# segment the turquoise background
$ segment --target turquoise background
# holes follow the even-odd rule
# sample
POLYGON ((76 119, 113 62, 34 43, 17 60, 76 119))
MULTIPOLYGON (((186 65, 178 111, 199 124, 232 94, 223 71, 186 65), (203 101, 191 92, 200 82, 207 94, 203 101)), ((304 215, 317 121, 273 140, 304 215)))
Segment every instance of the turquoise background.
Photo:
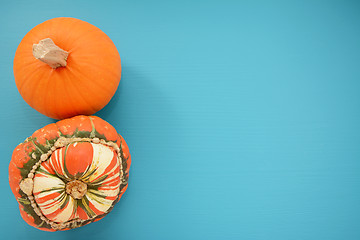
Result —
POLYGON ((0 144, 1 236, 8 239, 253 239, 287 240, 292 239, 360 240, 360 5, 358 1, 101 1, 1 1, 0 14, 1 132, 0 144), (21 219, 17 203, 10 190, 7 170, 13 149, 37 129, 55 121, 31 109, 19 95, 13 78, 12 63, 16 49, 22 38, 32 27, 48 19, 62 16, 71 16, 87 21, 102 29, 116 44, 122 59, 123 74, 118 91, 110 103, 97 114, 115 126, 128 142, 133 160, 128 191, 112 212, 101 221, 76 230, 53 233, 43 232, 29 226, 21 219))

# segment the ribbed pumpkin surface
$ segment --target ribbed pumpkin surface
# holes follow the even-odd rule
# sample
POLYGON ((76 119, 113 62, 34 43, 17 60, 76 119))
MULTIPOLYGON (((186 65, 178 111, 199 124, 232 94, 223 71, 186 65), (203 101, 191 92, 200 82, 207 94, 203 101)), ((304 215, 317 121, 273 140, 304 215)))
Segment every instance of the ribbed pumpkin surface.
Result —
POLYGON ((24 99, 30 106, 46 116, 57 119, 62 119, 71 117, 82 114, 89 115, 93 114, 103 108, 110 100, 116 91, 120 81, 121 75, 121 63, 120 56, 113 42, 103 31, 91 24, 78 19, 66 17, 61 17, 48 20, 36 26, 27 33, 24 37, 16 50, 13 67, 15 80, 18 90, 24 99), (37 59, 33 55, 33 45, 46 38, 52 39, 57 46, 69 53, 66 67, 61 67, 54 69, 47 64, 37 59))

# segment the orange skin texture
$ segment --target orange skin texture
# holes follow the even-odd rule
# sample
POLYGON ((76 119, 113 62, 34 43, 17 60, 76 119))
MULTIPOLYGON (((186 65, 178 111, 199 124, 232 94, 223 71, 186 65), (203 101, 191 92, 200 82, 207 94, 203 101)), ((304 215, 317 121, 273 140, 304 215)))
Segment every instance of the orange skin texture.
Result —
POLYGON ((84 21, 73 18, 62 17, 48 20, 36 26, 25 35, 17 49, 14 60, 14 72, 15 80, 18 90, 24 99, 30 106, 46 116, 57 119, 62 119, 78 115, 91 115, 103 108, 111 99, 115 93, 121 78, 121 62, 120 57, 115 45, 107 35, 98 28, 84 21), (37 44, 41 40, 46 38, 51 38, 57 46, 70 53, 67 60, 67 66, 54 69, 47 64, 37 59, 33 55, 32 50, 33 44, 37 44))
POLYGON ((35 139, 37 144, 44 145, 46 142, 46 140, 50 140, 56 138, 57 138, 60 136, 58 130, 58 129, 55 123, 45 126, 45 127, 34 132, 31 137, 35 139))
MULTIPOLYGON (((35 227, 37 228, 36 224, 34 222, 34 218, 30 215, 26 213, 22 205, 20 203, 19 206, 21 216, 25 221, 27 223, 31 226, 35 227)), ((40 229, 44 231, 54 232, 56 230, 52 229, 42 228, 40 229)))
POLYGON ((32 142, 24 142, 17 146, 13 152, 12 158, 9 167, 9 181, 11 189, 16 198, 20 198, 21 196, 19 193, 20 188, 19 185, 22 179, 19 168, 22 168, 24 164, 30 160, 30 156, 26 153, 35 149, 35 147, 32 142))
MULTIPOLYGON (((57 123, 53 123, 35 131, 31 137, 32 141, 26 141, 20 144, 14 149, 11 161, 9 167, 9 182, 11 189, 17 200, 22 197, 19 191, 21 191, 19 185, 23 179, 18 168, 22 168, 31 158, 28 154, 37 148, 34 144, 44 145, 47 140, 51 140, 59 138, 61 135, 73 135, 77 131, 82 131, 91 132, 94 128, 99 133, 104 135, 107 141, 114 141, 120 148, 120 144, 123 152, 124 159, 127 159, 127 167, 123 173, 128 175, 131 163, 131 156, 129 152, 129 149, 125 141, 120 134, 118 134, 114 127, 99 117, 93 116, 77 116, 72 118, 59 121, 57 123)), ((34 222, 34 218, 25 211, 23 205, 19 204, 20 214, 25 221, 30 225, 45 231, 54 231, 56 230, 37 226, 34 222)), ((122 196, 129 185, 125 185, 119 194, 118 201, 122 196)), ((93 220, 95 222, 103 218, 103 217, 93 220)), ((70 229, 61 229, 65 231, 70 229)))

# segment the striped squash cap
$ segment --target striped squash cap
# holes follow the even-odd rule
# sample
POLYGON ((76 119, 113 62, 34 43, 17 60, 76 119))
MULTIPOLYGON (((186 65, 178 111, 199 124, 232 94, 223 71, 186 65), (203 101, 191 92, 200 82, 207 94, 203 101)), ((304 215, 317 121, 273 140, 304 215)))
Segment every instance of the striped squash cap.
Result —
POLYGON ((110 124, 98 117, 92 116, 76 116, 46 126, 34 132, 34 134, 16 147, 13 153, 9 168, 9 182, 13 193, 18 201, 21 215, 28 224, 42 230, 48 231, 67 230, 85 225, 99 220, 109 213, 127 189, 129 170, 131 162, 131 158, 128 147, 125 141, 110 124))

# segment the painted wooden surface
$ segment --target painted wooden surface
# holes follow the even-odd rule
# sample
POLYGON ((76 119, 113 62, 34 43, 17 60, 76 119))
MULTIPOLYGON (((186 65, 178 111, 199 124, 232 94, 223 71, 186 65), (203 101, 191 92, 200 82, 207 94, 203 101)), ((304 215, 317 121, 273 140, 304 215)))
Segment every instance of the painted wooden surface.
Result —
POLYGON ((0 177, 2 216, 0 220, 2 236, 17 239, 263 239, 360 239, 360 203, 360 4, 355 1, 85 1, 2 1, 0 9, 0 70, 2 78, 0 92, 1 112, 1 145, 0 177), (112 124, 126 139, 132 155, 132 165, 128 190, 112 212, 99 222, 69 232, 47 233, 34 229, 21 220, 17 203, 10 190, 7 169, 14 147, 37 129, 53 121, 30 108, 17 92, 12 71, 12 63, 16 48, 24 35, 34 26, 48 19, 60 16, 71 16, 87 21, 102 29, 114 42, 121 54, 123 71, 119 89, 109 105, 96 114, 112 124))

